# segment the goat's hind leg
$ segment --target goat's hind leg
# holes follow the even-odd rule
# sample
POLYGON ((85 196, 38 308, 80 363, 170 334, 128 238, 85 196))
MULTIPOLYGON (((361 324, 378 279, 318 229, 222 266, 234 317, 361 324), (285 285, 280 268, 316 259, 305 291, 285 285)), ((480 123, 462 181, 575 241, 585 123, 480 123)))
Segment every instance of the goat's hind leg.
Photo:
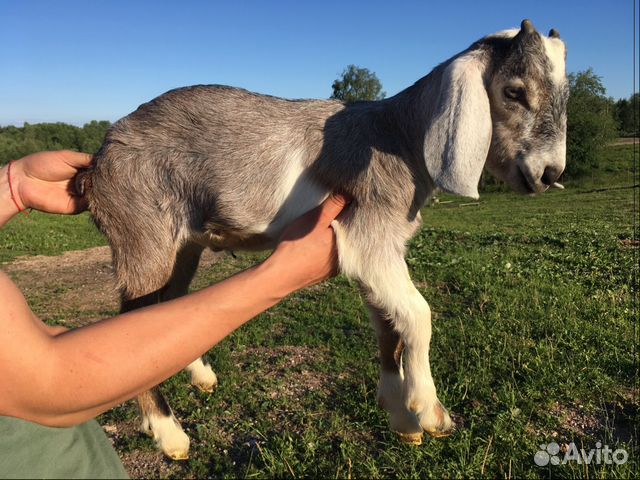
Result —
MULTIPOLYGON (((139 396, 138 401, 142 418, 141 430, 154 438, 159 448, 169 457, 175 460, 187 459, 190 442, 161 392, 161 387, 157 386, 139 396)), ((166 258, 170 262, 163 268, 159 265, 157 275, 152 276, 156 279, 156 284, 165 282, 163 287, 149 294, 136 298, 127 299, 124 293, 121 309, 124 312, 181 296, 187 292, 189 284, 196 270, 202 249, 199 245, 187 244, 181 248, 179 252, 166 258), (159 283, 159 277, 168 278, 159 283)), ((217 378, 209 365, 204 363, 202 359, 198 359, 186 368, 192 374, 192 381, 205 390, 212 390, 217 383, 217 378)), ((130 265, 133 261, 130 254, 128 260, 130 265)))
MULTIPOLYGON (((189 243, 182 247, 177 256, 176 265, 170 280, 162 292, 160 301, 164 301, 180 297, 188 293, 188 287, 196 271, 203 249, 200 245, 189 243)), ((207 393, 212 393, 218 384, 217 377, 206 357, 202 356, 184 368, 190 373, 191 384, 195 386, 200 390, 207 393)))
MULTIPOLYGON (((159 384, 151 389, 139 395, 137 399, 141 417, 141 431, 153 438, 160 450, 171 459, 178 460, 187 460, 190 443, 189 437, 184 432, 179 422, 176 418, 162 393, 159 384)), ((125 312, 160 302, 160 291, 156 291, 150 294, 135 299, 122 301, 121 312, 125 312)))

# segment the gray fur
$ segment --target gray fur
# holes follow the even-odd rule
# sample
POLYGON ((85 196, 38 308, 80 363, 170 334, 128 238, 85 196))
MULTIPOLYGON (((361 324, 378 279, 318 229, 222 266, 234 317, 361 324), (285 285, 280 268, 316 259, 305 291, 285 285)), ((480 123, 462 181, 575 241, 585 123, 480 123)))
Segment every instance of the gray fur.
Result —
MULTIPOLYGON (((521 191, 539 191, 541 173, 515 165, 533 152, 547 151, 549 143, 562 140, 566 126, 566 86, 552 84, 540 35, 526 22, 517 36, 496 35, 483 38, 396 96, 382 101, 350 104, 315 100, 291 101, 218 85, 200 85, 173 90, 143 105, 111 127, 91 169, 78 180, 85 188, 95 222, 108 238, 125 310, 175 296, 175 290, 185 291, 204 245, 217 250, 272 249, 285 223, 321 201, 332 190, 353 197, 348 220, 341 225, 351 245, 356 245, 362 260, 403 265, 405 246, 420 224, 420 209, 436 187, 472 196, 485 160, 491 171, 521 191), (476 132, 457 132, 455 123, 460 109, 475 99, 465 99, 466 85, 448 85, 448 67, 457 59, 471 55, 480 66, 478 79, 486 93, 486 134, 473 149, 478 159, 461 159, 455 145, 463 135, 473 136, 476 132), (513 78, 524 79, 527 96, 518 102, 504 101, 503 86, 513 78), (302 178, 284 201, 279 196, 282 179, 287 177, 294 161, 303 169, 302 178), (311 184, 314 198, 302 207, 296 204, 311 184)), ((362 274, 358 279, 373 308, 385 310, 392 321, 398 314, 378 300, 376 282, 362 274)), ((558 179, 565 159, 545 167, 545 182, 558 179)))

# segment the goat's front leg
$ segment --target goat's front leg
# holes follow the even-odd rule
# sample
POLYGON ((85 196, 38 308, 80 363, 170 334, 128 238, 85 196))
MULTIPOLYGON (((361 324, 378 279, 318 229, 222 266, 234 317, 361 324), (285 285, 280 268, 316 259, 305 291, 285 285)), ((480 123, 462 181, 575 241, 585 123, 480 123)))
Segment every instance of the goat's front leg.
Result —
POLYGON ((391 320, 386 312, 369 303, 368 307, 371 320, 377 336, 380 353, 380 374, 377 398, 379 406, 385 409, 389 415, 389 422, 391 430, 397 433, 403 442, 418 445, 422 443, 423 430, 415 413, 411 412, 405 405, 403 394, 404 388, 404 375, 402 361, 402 355, 404 348, 404 344, 399 335, 393 328, 391 320))
POLYGON ((421 427, 430 435, 434 437, 447 436, 455 427, 447 411, 438 399, 430 367, 429 352, 431 336, 431 312, 428 304, 409 280, 404 294, 396 297, 394 321, 394 327, 400 334, 406 345, 404 356, 405 364, 404 393, 404 400, 407 407, 418 415, 421 427))
POLYGON ((422 429, 432 436, 446 436, 454 426, 447 411, 438 400, 429 362, 429 351, 431 335, 431 313, 427 303, 411 282, 403 261, 403 268, 391 277, 402 281, 393 292, 387 290, 391 286, 386 280, 381 286, 374 281, 369 284, 367 296, 372 305, 382 305, 378 307, 369 306, 380 346, 381 362, 381 372, 378 394, 380 402, 390 414, 390 426, 406 443, 421 444, 422 429))
MULTIPOLYGON (((445 436, 455 427, 447 411, 438 400, 429 362, 429 349, 431 337, 431 312, 427 303, 411 281, 404 258, 404 242, 382 236, 363 236, 364 228, 351 225, 347 228, 338 222, 333 222, 337 242, 341 271, 350 277, 357 279, 361 284, 369 303, 393 325, 393 330, 404 343, 404 371, 398 358, 396 367, 392 367, 392 362, 388 358, 384 359, 392 374, 385 376, 384 369, 381 376, 381 396, 386 407, 390 411, 393 428, 400 424, 399 432, 410 442, 418 443, 413 426, 405 412, 398 408, 400 389, 396 386, 402 378, 402 400, 406 408, 417 415, 421 428, 433 436, 445 436)), ((396 353, 389 347, 383 347, 384 358, 396 353)), ((382 329, 378 328, 379 334, 390 335, 384 325, 382 329)), ((354 213, 350 220, 354 222, 360 220, 354 213)))

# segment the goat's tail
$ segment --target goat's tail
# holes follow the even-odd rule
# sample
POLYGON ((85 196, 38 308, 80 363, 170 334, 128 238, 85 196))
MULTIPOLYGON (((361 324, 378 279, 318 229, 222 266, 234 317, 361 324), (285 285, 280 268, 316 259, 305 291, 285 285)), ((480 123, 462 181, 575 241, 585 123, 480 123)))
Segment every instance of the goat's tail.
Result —
POLYGON ((81 169, 76 175, 75 178, 74 189, 76 194, 85 197, 89 196, 92 188, 94 168, 91 166, 85 169, 81 169))

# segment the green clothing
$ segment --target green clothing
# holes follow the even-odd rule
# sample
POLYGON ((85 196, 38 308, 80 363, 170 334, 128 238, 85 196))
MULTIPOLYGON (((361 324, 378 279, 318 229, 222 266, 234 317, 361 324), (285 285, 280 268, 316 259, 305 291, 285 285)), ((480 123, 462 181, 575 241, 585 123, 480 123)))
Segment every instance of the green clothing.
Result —
POLYGON ((43 426, 16 418, 0 416, 0 478, 129 478, 122 464, 105 433, 95 420, 69 428, 53 428, 43 426))

